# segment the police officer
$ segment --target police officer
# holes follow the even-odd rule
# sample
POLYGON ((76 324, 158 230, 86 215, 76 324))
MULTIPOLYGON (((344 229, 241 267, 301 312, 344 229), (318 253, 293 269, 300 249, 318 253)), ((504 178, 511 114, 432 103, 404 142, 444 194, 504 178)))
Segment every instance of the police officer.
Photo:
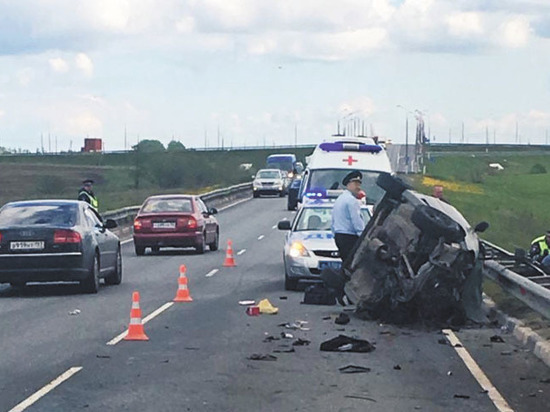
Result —
POLYGON ((541 264, 544 270, 550 273, 550 254, 549 256, 550 248, 550 230, 548 230, 545 235, 539 237, 535 239, 531 242, 531 246, 529 254, 533 259, 541 264))
POLYGON ((362 175, 360 171, 352 171, 345 176, 341 183, 347 188, 337 199, 333 207, 332 220, 332 230, 338 250, 343 261, 345 261, 365 227, 365 223, 362 218, 360 201, 358 200, 361 191, 362 175))
POLYGON ((92 189, 94 182, 92 179, 87 179, 82 182, 83 186, 79 191, 78 200, 84 201, 88 203, 96 210, 98 210, 98 201, 92 189))

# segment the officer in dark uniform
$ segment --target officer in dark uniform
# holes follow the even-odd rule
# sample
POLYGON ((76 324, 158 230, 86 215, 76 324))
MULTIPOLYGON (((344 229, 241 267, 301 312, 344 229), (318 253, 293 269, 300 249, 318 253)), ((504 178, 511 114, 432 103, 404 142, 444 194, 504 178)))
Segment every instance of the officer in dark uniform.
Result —
POLYGON ((94 182, 92 179, 87 179, 82 182, 83 185, 80 189, 78 195, 78 200, 84 201, 88 203, 96 210, 98 210, 98 201, 92 189, 94 182))

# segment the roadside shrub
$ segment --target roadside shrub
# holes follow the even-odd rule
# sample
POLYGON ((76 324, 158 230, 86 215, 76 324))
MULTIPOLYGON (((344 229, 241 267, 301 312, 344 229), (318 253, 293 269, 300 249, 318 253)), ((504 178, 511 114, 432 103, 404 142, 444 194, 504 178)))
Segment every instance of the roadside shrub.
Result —
POLYGON ((539 163, 537 163, 531 167, 529 174, 545 174, 547 173, 547 169, 542 165, 539 163))

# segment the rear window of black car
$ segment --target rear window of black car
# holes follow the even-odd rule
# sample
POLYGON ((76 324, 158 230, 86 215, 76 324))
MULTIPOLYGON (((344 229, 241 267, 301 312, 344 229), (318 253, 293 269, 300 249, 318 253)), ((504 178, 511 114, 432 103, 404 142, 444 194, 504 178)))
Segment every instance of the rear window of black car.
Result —
POLYGON ((14 226, 40 225, 45 226, 55 226, 70 227, 76 224, 78 208, 76 204, 71 204, 55 205, 50 204, 46 205, 37 205, 22 204, 18 205, 6 205, 0 211, 0 225, 5 227, 14 226))
POLYGON ((179 212, 190 213, 193 211, 192 206, 191 199, 185 198, 167 198, 163 199, 150 199, 146 201, 142 208, 141 213, 151 213, 174 212, 179 212))

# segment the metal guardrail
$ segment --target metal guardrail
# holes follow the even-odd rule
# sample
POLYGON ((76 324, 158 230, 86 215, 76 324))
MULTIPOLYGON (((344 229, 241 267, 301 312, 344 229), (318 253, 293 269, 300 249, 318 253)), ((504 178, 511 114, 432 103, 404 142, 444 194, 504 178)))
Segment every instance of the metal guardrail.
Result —
POLYGON ((486 250, 485 254, 484 271, 485 276, 499 284, 503 289, 546 318, 550 319, 550 275, 547 274, 538 267, 528 262, 524 259, 518 259, 514 254, 486 241, 481 241, 486 250))
MULTIPOLYGON (((239 198, 244 198, 246 194, 251 195, 252 191, 252 182, 241 184, 219 189, 199 195, 199 196, 209 207, 216 207, 220 205, 239 198)), ((116 221, 119 226, 132 223, 141 206, 131 206, 111 211, 109 211, 102 214, 104 219, 112 219, 116 221)))

